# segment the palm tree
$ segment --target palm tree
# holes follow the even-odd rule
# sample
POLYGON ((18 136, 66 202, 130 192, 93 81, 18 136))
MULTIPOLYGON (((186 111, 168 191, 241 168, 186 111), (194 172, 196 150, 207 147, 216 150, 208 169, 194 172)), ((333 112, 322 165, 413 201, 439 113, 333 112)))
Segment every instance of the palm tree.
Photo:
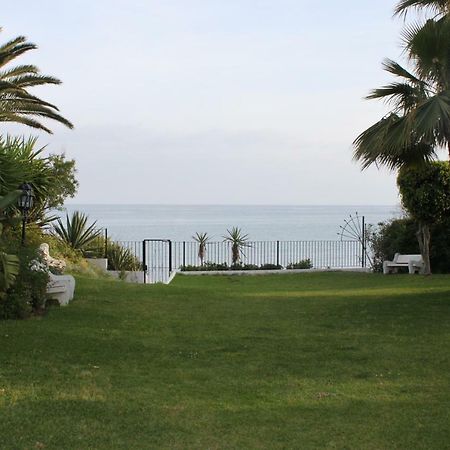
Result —
POLYGON ((196 234, 192 237, 198 244, 199 245, 198 250, 198 256, 200 260, 202 266, 203 266, 205 257, 206 255, 206 245, 207 243, 210 239, 206 232, 204 233, 200 233, 196 232, 196 234))
POLYGON ((436 157, 435 149, 446 147, 450 158, 450 17, 447 12, 449 2, 404 0, 396 7, 399 13, 413 6, 431 7, 440 14, 435 18, 427 20, 424 24, 415 23, 405 28, 403 35, 404 47, 413 68, 411 72, 388 59, 383 67, 401 80, 375 90, 367 97, 371 99, 378 98, 386 101, 394 107, 389 114, 361 134, 354 142, 355 149, 354 158, 362 162, 364 168, 374 163, 388 166, 393 169, 423 161, 428 161, 436 157))
POLYGON ((408 129, 408 135, 404 136, 404 126, 411 114, 430 97, 430 88, 428 83, 405 69, 394 61, 387 59, 382 63, 385 70, 396 76, 399 80, 372 91, 366 99, 381 99, 392 106, 391 110, 386 116, 359 135, 354 142, 354 159, 361 162, 363 170, 373 164, 385 166, 392 170, 399 169, 404 166, 415 165, 430 161, 436 158, 435 146, 413 129, 408 129))
POLYGON ((36 96, 29 93, 28 89, 39 85, 56 84, 61 84, 60 79, 45 75, 41 75, 39 69, 33 65, 20 65, 9 68, 4 67, 21 55, 38 47, 34 44, 26 41, 26 37, 20 36, 0 46, 0 122, 13 122, 22 124, 51 133, 50 129, 43 125, 40 121, 41 118, 48 118, 56 121, 72 129, 73 127, 72 123, 60 115, 56 106, 43 100, 36 96))
MULTIPOLYGON (((405 168, 436 159, 436 149, 446 147, 450 155, 450 0, 401 0, 398 4, 395 13, 405 15, 410 8, 431 10, 435 15, 422 24, 416 23, 406 27, 403 33, 404 48, 414 70, 409 71, 389 59, 384 64, 384 68, 401 80, 370 92, 369 99, 383 99, 392 106, 390 113, 358 136, 354 143, 354 158, 362 163, 363 169, 373 164, 384 165, 391 169, 405 168)), ((418 238, 423 258, 427 260, 429 241, 427 227, 419 226, 418 238)), ((429 263, 425 270, 430 273, 429 263)))
POLYGON ((406 15, 408 11, 412 9, 419 10, 428 10, 432 12, 436 17, 442 17, 450 12, 450 2, 447 0, 401 0, 397 5, 394 10, 396 15, 406 15))
POLYGON ((248 234, 243 235, 241 229, 237 227, 233 227, 231 230, 227 230, 228 235, 224 236, 224 242, 227 242, 231 243, 232 255, 232 265, 235 266, 240 262, 241 256, 245 256, 243 249, 246 247, 250 247, 248 240, 248 234))

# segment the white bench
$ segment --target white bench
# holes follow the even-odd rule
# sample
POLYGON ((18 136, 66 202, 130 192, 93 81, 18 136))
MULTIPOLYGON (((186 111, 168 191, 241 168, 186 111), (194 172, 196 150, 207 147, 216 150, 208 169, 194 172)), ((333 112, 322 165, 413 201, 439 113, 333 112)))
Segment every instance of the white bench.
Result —
POLYGON ((399 268, 404 267, 408 268, 409 274, 419 273, 423 266, 423 260, 421 255, 414 254, 412 255, 404 255, 397 253, 394 256, 393 261, 383 261, 383 273, 386 274, 393 273, 397 273, 399 268))
POLYGON ((47 285, 47 295, 49 299, 56 299, 60 305, 66 305, 72 300, 74 296, 75 284, 75 280, 73 276, 69 275, 55 275, 49 272, 49 281, 47 285))
MULTIPOLYGON (((75 282, 74 276, 69 275, 55 275, 48 269, 53 268, 62 271, 67 267, 65 261, 53 258, 49 253, 49 245, 46 243, 42 243, 39 247, 45 268, 45 271, 49 274, 49 279, 46 292, 49 299, 54 299, 58 301, 60 305, 66 305, 74 298, 75 282)), ((38 262, 36 266, 40 266, 38 262)))

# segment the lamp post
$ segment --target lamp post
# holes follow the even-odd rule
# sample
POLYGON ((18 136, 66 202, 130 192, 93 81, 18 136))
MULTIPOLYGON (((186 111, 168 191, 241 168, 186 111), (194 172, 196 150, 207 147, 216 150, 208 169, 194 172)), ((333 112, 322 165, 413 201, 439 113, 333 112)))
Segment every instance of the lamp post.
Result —
POLYGON ((26 244, 25 243, 25 235, 26 223, 28 215, 29 210, 31 209, 33 205, 34 195, 32 186, 25 182, 18 187, 22 192, 18 199, 18 206, 22 213, 22 245, 26 244))

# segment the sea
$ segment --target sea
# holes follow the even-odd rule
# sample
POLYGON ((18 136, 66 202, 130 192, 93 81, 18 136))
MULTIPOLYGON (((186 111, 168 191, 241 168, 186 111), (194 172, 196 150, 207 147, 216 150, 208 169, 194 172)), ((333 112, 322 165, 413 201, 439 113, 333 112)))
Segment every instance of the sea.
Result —
POLYGON ((392 205, 359 205, 304 206, 298 205, 287 206, 265 205, 153 205, 69 204, 58 214, 65 216, 66 211, 69 215, 76 210, 88 215, 89 223, 96 222, 96 227, 107 228, 109 236, 118 241, 141 241, 145 239, 169 239, 175 241, 191 241, 193 234, 206 232, 213 241, 221 241, 231 227, 238 227, 252 241, 269 241, 340 240, 342 233, 352 235, 352 228, 358 229, 357 222, 361 223, 363 216, 366 224, 376 224, 403 215, 400 206, 392 205))

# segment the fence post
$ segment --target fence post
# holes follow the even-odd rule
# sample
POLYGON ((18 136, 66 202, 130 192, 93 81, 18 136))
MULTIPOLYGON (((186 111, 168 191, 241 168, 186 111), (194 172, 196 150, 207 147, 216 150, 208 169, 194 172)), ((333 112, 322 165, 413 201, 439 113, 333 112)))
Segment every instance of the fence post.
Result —
POLYGON ((183 266, 184 268, 186 265, 186 243, 187 242, 183 241, 183 252, 182 256, 183 266))
POLYGON ((276 251, 276 265, 278 266, 280 265, 279 260, 280 262, 280 242, 281 241, 277 240, 276 251))
POLYGON ((142 259, 143 259, 142 263, 144 274, 143 278, 144 280, 144 284, 148 283, 147 282, 147 274, 146 255, 146 242, 144 239, 142 242, 142 259))
POLYGON ((365 216, 362 216, 362 237, 361 241, 362 245, 362 267, 365 268, 366 264, 366 244, 365 221, 365 216))
POLYGON ((172 241, 170 240, 168 240, 169 246, 169 275, 171 274, 172 270, 172 241))
POLYGON ((108 252, 108 230, 107 228, 103 229, 105 230, 104 237, 105 235, 105 243, 104 254, 104 258, 107 258, 108 252))

